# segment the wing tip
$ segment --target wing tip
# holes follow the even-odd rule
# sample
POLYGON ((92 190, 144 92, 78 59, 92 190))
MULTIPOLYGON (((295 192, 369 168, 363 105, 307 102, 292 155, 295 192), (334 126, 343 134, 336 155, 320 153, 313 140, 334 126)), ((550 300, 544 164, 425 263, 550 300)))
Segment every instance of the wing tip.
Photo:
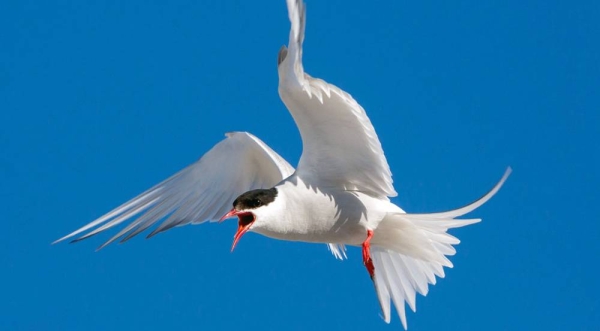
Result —
MULTIPOLYGON (((52 242, 51 245, 55 245, 56 244, 64 241, 81 233, 85 231, 85 228, 83 231, 82 228, 79 229, 68 234, 52 242)), ((71 243, 74 241, 78 241, 77 239, 73 239, 72 241, 71 239, 71 243)))
POLYGON ((54 241, 50 243, 50 245, 54 245, 63 241, 69 237, 70 236, 65 236, 61 238, 54 241))
POLYGON ((231 138, 236 136, 242 134, 250 135, 249 132, 245 131, 231 131, 227 132, 223 135, 227 138, 231 138))

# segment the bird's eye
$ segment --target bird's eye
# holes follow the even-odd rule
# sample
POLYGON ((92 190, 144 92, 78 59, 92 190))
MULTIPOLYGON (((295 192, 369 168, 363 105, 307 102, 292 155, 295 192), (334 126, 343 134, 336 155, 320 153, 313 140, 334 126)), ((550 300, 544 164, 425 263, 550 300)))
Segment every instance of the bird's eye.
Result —
POLYGON ((261 205, 261 203, 260 199, 253 199, 251 200, 251 204, 253 207, 257 207, 261 205))

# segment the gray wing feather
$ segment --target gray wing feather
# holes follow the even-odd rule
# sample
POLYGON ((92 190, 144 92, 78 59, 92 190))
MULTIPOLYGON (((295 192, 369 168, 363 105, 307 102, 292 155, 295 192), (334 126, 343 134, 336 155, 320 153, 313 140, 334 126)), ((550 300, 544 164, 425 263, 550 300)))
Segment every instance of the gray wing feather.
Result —
POLYGON ((100 249, 120 238, 122 242, 126 241, 156 224, 161 223, 148 237, 175 227, 191 223, 196 224, 218 220, 231 206, 233 199, 248 190, 271 187, 292 174, 295 170, 280 156, 259 139, 246 132, 227 133, 227 138, 218 143, 200 159, 167 179, 106 214, 66 236, 59 239, 54 243, 86 233, 73 241, 82 240, 129 221, 128 225, 99 247, 100 249))

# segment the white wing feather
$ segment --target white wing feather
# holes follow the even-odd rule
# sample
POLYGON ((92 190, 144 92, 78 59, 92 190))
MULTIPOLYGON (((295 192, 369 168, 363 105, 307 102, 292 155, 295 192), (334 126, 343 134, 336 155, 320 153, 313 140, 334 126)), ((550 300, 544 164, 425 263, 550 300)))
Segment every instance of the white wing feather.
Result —
POLYGON ((218 143, 199 160, 167 179, 94 221, 58 240, 55 243, 75 236, 89 230, 94 229, 74 241, 84 239, 128 221, 133 221, 102 245, 99 249, 122 237, 122 242, 127 240, 157 223, 163 221, 148 237, 173 227, 192 223, 197 224, 208 220, 215 221, 230 209, 234 199, 241 194, 252 189, 272 187, 294 172, 294 168, 258 138, 246 132, 234 132, 226 134, 227 138, 218 143))
POLYGON ((323 186, 327 186, 360 191, 382 198, 397 195, 392 185, 391 173, 378 137, 363 108, 346 92, 320 79, 315 79, 304 73, 302 65, 302 42, 304 38, 305 10, 303 1, 287 0, 291 25, 289 49, 282 48, 279 57, 279 94, 298 126, 303 141, 303 152, 295 173, 308 183, 313 182, 323 186))
POLYGON ((337 259, 342 260, 347 259, 346 250, 346 248, 344 244, 334 243, 330 243, 326 245, 330 251, 334 256, 337 259))

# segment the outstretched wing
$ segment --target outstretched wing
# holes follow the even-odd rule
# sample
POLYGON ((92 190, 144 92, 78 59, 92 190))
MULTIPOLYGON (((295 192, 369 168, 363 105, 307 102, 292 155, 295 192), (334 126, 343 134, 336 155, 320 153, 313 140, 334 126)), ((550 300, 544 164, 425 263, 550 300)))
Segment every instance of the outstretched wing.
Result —
POLYGON ((347 93, 337 87, 322 80, 313 78, 304 72, 302 64, 302 43, 304 38, 305 18, 305 4, 299 0, 287 0, 291 28, 288 48, 282 47, 278 56, 279 92, 281 98, 293 117, 299 129, 303 144, 303 152, 297 168, 297 175, 302 177, 306 182, 314 182, 320 185, 360 191, 379 197, 397 196, 392 184, 391 173, 376 133, 363 108, 347 93))
POLYGON ((192 223, 197 224, 208 220, 215 221, 229 210, 234 199, 241 194, 252 189, 272 187, 295 171, 285 160, 258 138, 246 132, 232 132, 197 161, 174 175, 101 217, 55 242, 59 242, 85 232, 90 231, 73 241, 82 240, 130 220, 127 226, 99 247, 99 249, 122 237, 122 242, 127 240, 161 221, 163 222, 147 236, 149 237, 173 227, 192 223))

